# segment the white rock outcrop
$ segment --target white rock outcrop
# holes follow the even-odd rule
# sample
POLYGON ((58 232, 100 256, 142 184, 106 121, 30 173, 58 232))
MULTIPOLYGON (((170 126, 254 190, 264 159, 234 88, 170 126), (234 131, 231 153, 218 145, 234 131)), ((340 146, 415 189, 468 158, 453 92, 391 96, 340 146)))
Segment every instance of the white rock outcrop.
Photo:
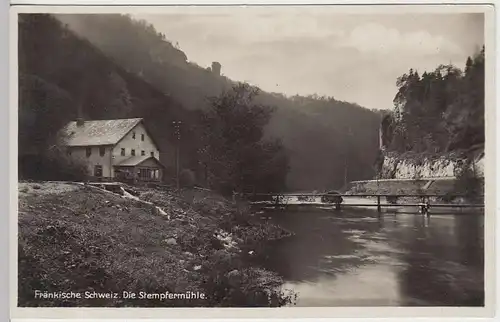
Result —
MULTIPOLYGON (((466 161, 465 159, 449 158, 445 156, 433 159, 425 158, 419 162, 411 159, 393 155, 386 155, 382 167, 381 178, 390 179, 407 179, 430 178, 454 178, 459 170, 466 161)), ((480 153, 470 165, 471 170, 479 177, 484 177, 484 153, 480 153)))

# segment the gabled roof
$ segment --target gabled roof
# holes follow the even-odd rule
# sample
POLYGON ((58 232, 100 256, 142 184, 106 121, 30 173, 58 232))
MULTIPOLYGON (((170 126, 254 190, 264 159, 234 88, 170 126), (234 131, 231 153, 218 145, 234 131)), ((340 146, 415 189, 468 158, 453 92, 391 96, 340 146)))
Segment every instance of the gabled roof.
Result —
POLYGON ((61 133, 65 138, 66 145, 71 146, 84 146, 107 145, 112 145, 116 144, 130 131, 144 119, 140 118, 132 118, 130 119, 98 120, 86 121, 80 126, 78 126, 76 121, 69 122, 61 131, 61 133))
POLYGON ((118 164, 114 165, 117 166, 136 166, 150 159, 152 159, 158 164, 162 167, 164 167, 162 163, 159 160, 152 156, 132 156, 129 158, 124 160, 118 164))

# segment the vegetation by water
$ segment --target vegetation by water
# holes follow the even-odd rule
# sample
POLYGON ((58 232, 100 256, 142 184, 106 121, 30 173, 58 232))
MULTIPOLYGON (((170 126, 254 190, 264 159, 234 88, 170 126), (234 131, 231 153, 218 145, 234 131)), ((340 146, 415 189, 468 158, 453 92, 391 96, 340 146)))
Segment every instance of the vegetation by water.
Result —
POLYGON ((286 179, 289 169, 289 159, 281 140, 273 138, 264 139, 264 127, 268 124, 273 112, 272 108, 255 102, 255 96, 258 95, 258 91, 246 84, 241 84, 217 97, 211 98, 211 105, 203 114, 201 125, 202 129, 202 147, 200 151, 200 161, 205 170, 205 182, 211 188, 231 194, 233 191, 240 192, 258 191, 263 192, 278 192, 286 189, 286 179))
MULTIPOLYGON (((458 172, 456 181, 454 183, 453 189, 453 193, 456 194, 462 195, 469 201, 478 203, 480 202, 484 203, 484 179, 478 178, 473 171, 470 166, 470 162, 465 162, 458 172)), ((445 200, 451 200, 454 198, 446 197, 445 196, 445 200)))

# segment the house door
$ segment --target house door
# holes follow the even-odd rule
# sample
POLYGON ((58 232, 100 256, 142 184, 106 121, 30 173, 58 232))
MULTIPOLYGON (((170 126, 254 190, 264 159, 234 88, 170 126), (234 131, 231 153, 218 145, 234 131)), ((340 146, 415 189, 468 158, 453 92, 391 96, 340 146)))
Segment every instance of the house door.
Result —
POLYGON ((97 177, 102 177, 103 173, 102 166, 100 165, 95 165, 94 170, 94 176, 97 177))
POLYGON ((140 168, 138 171, 138 176, 140 180, 151 180, 152 176, 152 170, 148 168, 140 168))

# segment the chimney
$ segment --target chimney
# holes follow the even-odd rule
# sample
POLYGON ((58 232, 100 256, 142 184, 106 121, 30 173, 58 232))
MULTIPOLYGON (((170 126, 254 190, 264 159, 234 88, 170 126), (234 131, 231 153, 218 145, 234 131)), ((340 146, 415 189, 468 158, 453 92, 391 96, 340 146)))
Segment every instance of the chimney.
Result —
POLYGON ((212 69, 211 67, 212 72, 218 76, 220 76, 221 72, 221 64, 218 62, 212 62, 212 69))
POLYGON ((84 119, 79 117, 79 118, 76 119, 76 124, 78 127, 83 126, 85 122, 84 123, 84 119))
POLYGON ((82 105, 80 102, 77 108, 77 115, 76 124, 78 127, 83 126, 85 122, 84 121, 82 109, 82 105))

